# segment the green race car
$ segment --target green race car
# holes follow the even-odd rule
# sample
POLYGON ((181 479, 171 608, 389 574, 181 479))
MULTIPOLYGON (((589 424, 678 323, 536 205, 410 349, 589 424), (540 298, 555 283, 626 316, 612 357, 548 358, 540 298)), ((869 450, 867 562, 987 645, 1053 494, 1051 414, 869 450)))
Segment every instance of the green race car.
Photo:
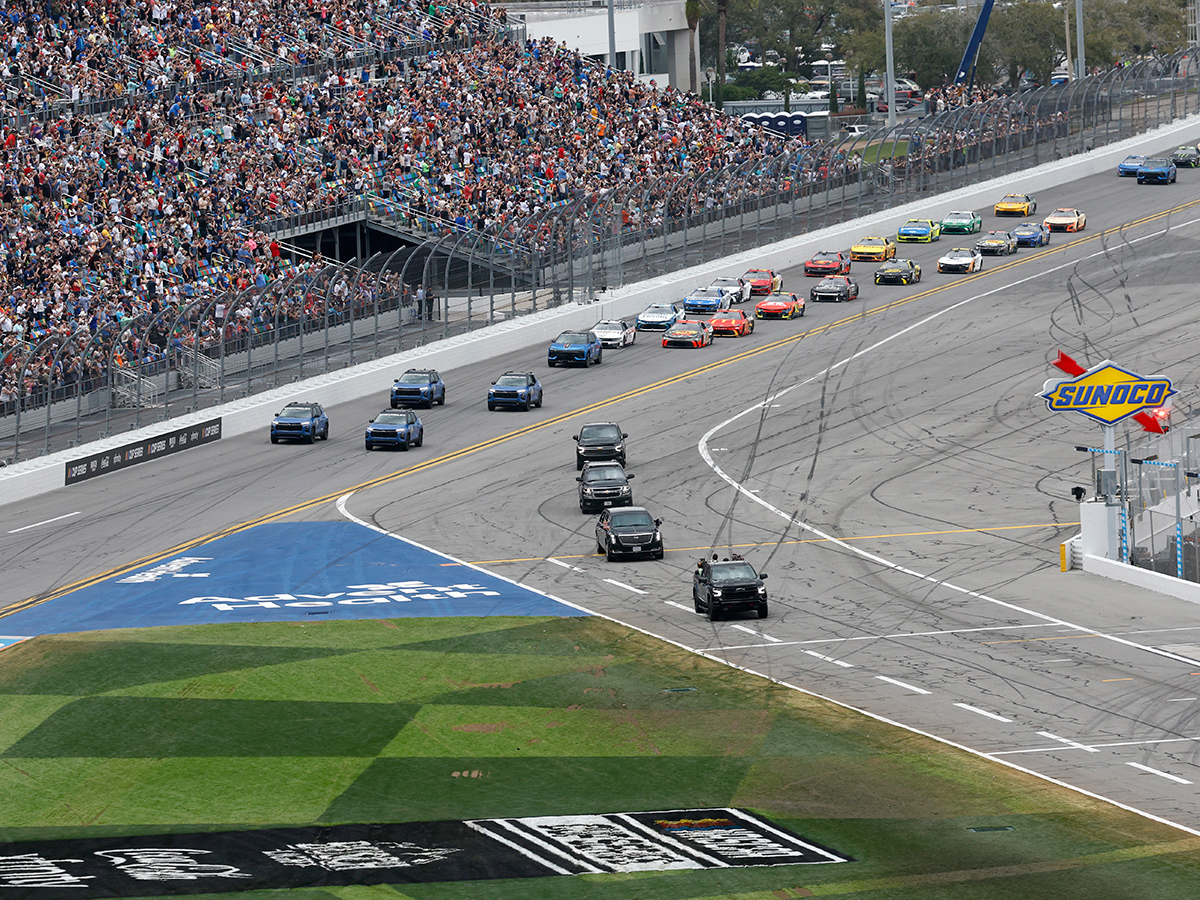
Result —
POLYGON ((968 234, 980 232, 982 228, 982 218, 973 211, 952 211, 941 220, 941 229, 943 233, 955 233, 968 234))

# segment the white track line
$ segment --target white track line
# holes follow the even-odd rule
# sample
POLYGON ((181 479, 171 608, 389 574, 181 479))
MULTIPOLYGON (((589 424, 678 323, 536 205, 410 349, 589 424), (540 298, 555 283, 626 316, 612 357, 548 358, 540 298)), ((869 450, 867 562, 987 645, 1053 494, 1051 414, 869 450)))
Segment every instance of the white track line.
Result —
POLYGON ((552 558, 546 558, 546 561, 571 571, 578 573, 582 573, 584 570, 556 559, 552 558))
POLYGON ((1036 734, 1061 743, 1075 749, 1080 749, 1092 753, 1100 752, 1097 748, 1074 741, 1070 739, 1059 736, 1052 733, 1043 731, 1036 734))
POLYGON ((782 640, 762 633, 743 625, 735 624, 732 627, 772 643, 782 643, 782 640))
POLYGON ((878 675, 875 678, 892 684, 907 690, 924 695, 928 695, 932 693, 931 691, 911 685, 901 681, 886 676, 878 675))
POLYGON ((1181 777, 1152 768, 1135 762, 1127 762, 1127 765, 1135 768, 1170 780, 1184 785, 1192 784, 1192 782, 1181 777))
POLYGON ((606 578, 602 581, 640 595, 646 595, 648 592, 610 578, 606 578))
POLYGON ((664 601, 664 603, 683 610, 690 613, 694 613, 693 608, 687 606, 674 601, 668 601, 664 601))
POLYGON ((14 534, 41 526, 77 516, 81 514, 81 510, 63 515, 39 522, 8 531, 7 534, 14 534))
POLYGON ((802 650, 802 652, 806 654, 841 667, 847 668, 854 667, 853 664, 824 655, 811 650, 802 650))
POLYGON ((956 703, 952 704, 957 707, 1003 723, 1011 723, 1013 720, 985 710, 963 703, 956 703))

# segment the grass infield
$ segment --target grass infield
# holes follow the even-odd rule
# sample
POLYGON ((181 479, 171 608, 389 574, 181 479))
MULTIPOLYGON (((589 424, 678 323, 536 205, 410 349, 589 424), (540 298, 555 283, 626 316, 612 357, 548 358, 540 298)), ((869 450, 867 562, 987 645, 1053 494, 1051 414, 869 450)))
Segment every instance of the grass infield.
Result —
POLYGON ((4 651, 0 661, 0 837, 7 841, 359 822, 385 822, 744 806, 856 861, 832 865, 750 868, 230 894, 246 900, 395 900, 407 897, 512 900, 774 898, 845 896, 870 900, 983 900, 1020 898, 1193 900, 1200 895, 1200 839, 725 667, 601 619, 440 618, 126 630, 39 638, 4 651))

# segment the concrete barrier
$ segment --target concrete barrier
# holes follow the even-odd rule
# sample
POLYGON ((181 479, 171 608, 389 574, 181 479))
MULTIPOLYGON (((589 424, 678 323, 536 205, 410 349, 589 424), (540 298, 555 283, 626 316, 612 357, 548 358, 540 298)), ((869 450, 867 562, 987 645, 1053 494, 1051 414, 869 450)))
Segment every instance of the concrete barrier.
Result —
POLYGON ((1195 143, 1200 134, 1200 117, 1190 117, 1119 143, 1043 165, 1031 171, 986 181, 748 251, 610 291, 591 303, 565 305, 501 323, 432 344, 199 411, 139 429, 0 469, 0 497, 5 502, 22 500, 64 487, 66 464, 77 459, 220 416, 224 438, 266 428, 275 411, 287 400, 310 396, 330 407, 385 390, 405 369, 425 366, 447 371, 510 353, 515 347, 545 345, 562 330, 587 328, 602 318, 633 317, 651 302, 678 302, 695 286, 706 285, 717 275, 741 275, 749 266, 782 269, 797 266, 819 249, 833 244, 844 246, 847 238, 879 231, 891 234, 896 223, 914 215, 939 219, 953 209, 990 206, 1009 189, 1032 194, 1080 178, 1104 173, 1115 177, 1115 164, 1131 153, 1151 154, 1170 144, 1195 143))

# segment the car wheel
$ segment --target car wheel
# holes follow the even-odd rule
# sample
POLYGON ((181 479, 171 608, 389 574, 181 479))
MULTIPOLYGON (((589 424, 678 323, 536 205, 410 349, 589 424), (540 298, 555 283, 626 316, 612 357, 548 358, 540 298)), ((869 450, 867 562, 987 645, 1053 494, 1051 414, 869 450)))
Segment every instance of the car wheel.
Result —
POLYGON ((597 553, 605 553, 605 548, 603 544, 597 539, 597 553))
POLYGON ((543 396, 539 394, 536 404, 537 409, 542 407, 543 400, 543 396))
POLYGON ((520 408, 524 411, 528 411, 531 407, 531 401, 527 399, 523 401, 520 408))
POLYGON ((715 622, 720 620, 721 614, 719 607, 710 600, 707 605, 707 617, 710 622, 715 622))
POLYGON ((632 346, 636 341, 637 333, 636 331, 629 337, 628 345, 632 346))
POLYGON ((611 562, 616 560, 616 556, 613 552, 611 546, 605 550, 606 561, 611 562))
POLYGON ((549 360, 548 359, 547 364, 549 368, 554 368, 556 364, 554 360, 549 360))
POLYGON ((758 616, 761 620, 768 617, 768 603, 763 603, 758 609, 758 616))
POLYGON ((664 549, 660 549, 652 553, 653 558, 657 560, 663 560, 665 552, 664 549))
POLYGON ((404 441, 398 444, 399 449, 406 451, 410 450, 410 445, 407 436, 404 441))
POLYGON ((329 437, 329 426, 327 421, 322 432, 322 440, 327 441, 329 437))
POLYGON ((445 391, 443 391, 438 402, 439 405, 444 406, 446 401, 445 391))
POLYGON ((597 366, 598 365, 602 364, 602 350, 597 353, 596 362, 597 366))
POLYGON ((805 315, 805 308, 801 308, 799 312, 799 316, 802 317, 805 315))
POLYGON ((591 354, 585 353, 584 365, 585 369, 590 367, 592 363, 591 354))
POLYGON ((423 430, 418 433, 418 437, 414 443, 417 448, 423 446, 423 430))
POLYGON ((308 444, 312 444, 316 441, 316 437, 314 434, 310 434, 305 436, 305 442, 308 444))
POLYGON ((270 437, 270 440, 272 444, 278 444, 279 440, 279 438, 275 435, 273 433, 270 437))
POLYGON ((496 408, 494 403, 490 401, 489 401, 487 405, 489 411, 495 411, 496 408))
POLYGON ((703 613, 704 609, 694 589, 693 594, 693 599, 694 611, 699 614, 699 613, 703 613))
POLYGON ((748 323, 747 330, 747 334, 752 334, 754 330, 754 325, 753 321, 748 323))

